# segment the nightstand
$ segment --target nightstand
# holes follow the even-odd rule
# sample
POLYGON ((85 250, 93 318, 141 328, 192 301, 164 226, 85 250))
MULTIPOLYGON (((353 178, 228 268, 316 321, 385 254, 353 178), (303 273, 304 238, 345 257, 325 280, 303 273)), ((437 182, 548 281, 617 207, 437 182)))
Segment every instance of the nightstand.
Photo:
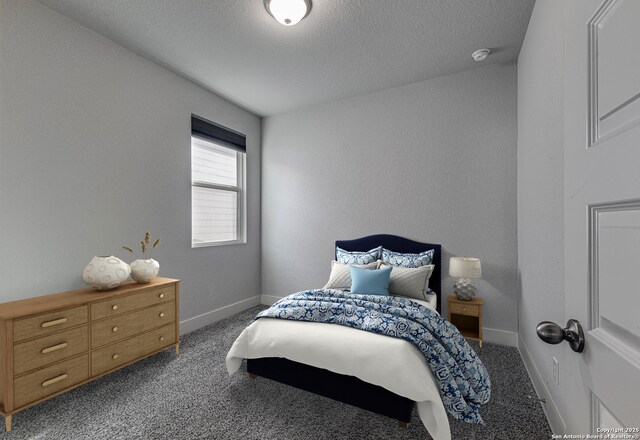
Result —
POLYGON ((483 302, 482 298, 476 297, 469 301, 460 300, 454 295, 448 295, 448 320, 455 325, 465 338, 478 340, 481 348, 483 344, 482 325, 482 312, 483 302))

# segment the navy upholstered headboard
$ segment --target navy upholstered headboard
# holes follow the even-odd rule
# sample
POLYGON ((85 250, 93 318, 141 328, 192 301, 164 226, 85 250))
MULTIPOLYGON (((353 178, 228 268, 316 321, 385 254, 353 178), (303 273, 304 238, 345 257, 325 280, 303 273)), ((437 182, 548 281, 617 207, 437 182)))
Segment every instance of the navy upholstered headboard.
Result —
POLYGON ((335 242, 336 246, 348 251, 366 251, 381 246, 392 251, 406 253, 418 253, 433 249, 434 251, 434 256, 433 260, 435 267, 429 282, 429 287, 437 296, 437 311, 441 313, 441 271, 442 267, 441 260, 441 244, 422 243, 398 236, 386 234, 378 234, 350 240, 339 240, 335 242))

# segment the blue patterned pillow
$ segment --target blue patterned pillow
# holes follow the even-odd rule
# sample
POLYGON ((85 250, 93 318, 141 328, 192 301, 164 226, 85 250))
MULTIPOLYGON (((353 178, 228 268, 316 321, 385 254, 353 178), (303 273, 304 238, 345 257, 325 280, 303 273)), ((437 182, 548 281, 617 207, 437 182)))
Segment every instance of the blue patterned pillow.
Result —
POLYGON ((352 280, 351 289, 351 293, 355 294, 374 295, 381 295, 388 296, 389 294, 388 288, 389 286, 392 267, 387 267, 382 269, 374 270, 367 269, 354 266, 350 266, 350 272, 352 280))
POLYGON ((417 253, 404 253, 394 252, 384 248, 382 250, 382 261, 392 266, 408 268, 416 268, 432 264, 434 252, 434 249, 430 250, 416 254, 417 253))
POLYGON ((356 251, 350 252, 342 249, 336 246, 336 259, 339 263, 344 264, 357 264, 362 265, 371 263, 376 261, 381 258, 382 249, 382 245, 366 252, 362 252, 356 251))

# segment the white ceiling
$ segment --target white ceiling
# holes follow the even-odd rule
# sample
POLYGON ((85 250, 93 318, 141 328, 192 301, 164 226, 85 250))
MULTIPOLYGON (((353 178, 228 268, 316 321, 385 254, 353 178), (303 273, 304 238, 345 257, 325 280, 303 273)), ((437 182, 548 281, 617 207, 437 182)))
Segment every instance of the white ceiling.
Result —
POLYGON ((273 115, 309 105, 362 94, 475 68, 480 65, 470 57, 475 49, 489 47, 494 52, 482 65, 493 63, 507 64, 517 59, 535 0, 314 0, 310 15, 294 27, 281 26, 267 13, 261 0, 38 0, 44 4, 146 57, 174 71, 261 116, 273 115))

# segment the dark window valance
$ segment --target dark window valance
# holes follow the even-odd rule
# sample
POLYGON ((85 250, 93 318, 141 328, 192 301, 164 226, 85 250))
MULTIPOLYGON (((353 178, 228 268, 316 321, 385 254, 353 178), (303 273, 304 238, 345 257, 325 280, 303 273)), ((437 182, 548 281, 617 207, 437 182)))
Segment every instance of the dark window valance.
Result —
POLYGON ((246 152, 246 137, 245 135, 219 125, 195 115, 192 115, 191 120, 192 132, 192 136, 215 142, 244 153, 246 152))

